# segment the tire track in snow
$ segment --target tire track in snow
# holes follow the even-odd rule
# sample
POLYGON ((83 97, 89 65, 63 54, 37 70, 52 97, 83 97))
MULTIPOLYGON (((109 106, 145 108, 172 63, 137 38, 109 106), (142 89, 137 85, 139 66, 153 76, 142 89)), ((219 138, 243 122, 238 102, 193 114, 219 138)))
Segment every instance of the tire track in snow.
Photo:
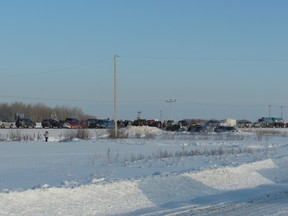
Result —
POLYGON ((148 215, 151 216, 161 215, 178 216, 191 216, 195 215, 200 216, 216 216, 220 215, 225 216, 225 215, 234 216, 241 216, 243 215, 248 216, 269 215, 286 216, 288 211, 288 190, 272 194, 267 194, 263 196, 257 198, 251 199, 246 202, 240 203, 220 203, 215 205, 203 207, 187 206, 186 209, 182 207, 181 209, 175 209, 171 211, 164 211, 148 215))

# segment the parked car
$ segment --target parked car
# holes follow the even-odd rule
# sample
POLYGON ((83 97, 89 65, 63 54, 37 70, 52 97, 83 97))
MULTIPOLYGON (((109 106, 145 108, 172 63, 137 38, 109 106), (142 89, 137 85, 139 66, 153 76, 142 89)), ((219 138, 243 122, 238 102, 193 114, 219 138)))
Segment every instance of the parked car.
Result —
POLYGON ((97 119, 87 119, 87 127, 90 128, 96 128, 97 119))
POLYGON ((183 125, 178 123, 176 124, 172 124, 171 126, 167 126, 166 129, 168 131, 187 131, 187 127, 185 126, 181 126, 183 125))
POLYGON ((237 127, 240 128, 250 128, 254 125, 253 124, 251 121, 245 120, 237 120, 237 127))
POLYGON ((114 128, 114 120, 104 119, 97 119, 96 124, 96 128, 107 128, 105 129, 110 128, 114 128))
POLYGON ((63 124, 63 128, 75 129, 80 128, 81 128, 81 126, 80 121, 76 118, 66 118, 63 124))
POLYGON ((198 125, 196 126, 190 126, 188 129, 188 131, 197 133, 206 132, 206 128, 203 126, 198 125))
POLYGON ((41 123, 42 127, 45 128, 56 128, 54 127, 58 128, 61 128, 61 126, 60 122, 54 119, 43 119, 41 123))
POLYGON ((134 126, 147 126, 148 124, 146 119, 139 119, 141 118, 138 119, 133 121, 132 124, 134 126))
POLYGON ((219 126, 215 128, 214 131, 214 132, 218 133, 229 132, 238 132, 238 131, 235 127, 229 126, 219 126))
POLYGON ((14 123, 5 119, 0 119, 0 127, 3 128, 12 128, 14 125, 14 123))
POLYGON ((209 132, 211 132, 215 131, 215 128, 219 127, 221 122, 217 120, 213 119, 208 121, 204 124, 205 129, 209 132))
POLYGON ((21 128, 19 127, 26 128, 34 128, 36 127, 36 123, 35 123, 30 119, 27 118, 23 119, 18 119, 15 124, 17 128, 21 128))
POLYGON ((162 123, 160 122, 162 121, 154 120, 147 120, 147 125, 151 127, 155 127, 160 128, 162 123))

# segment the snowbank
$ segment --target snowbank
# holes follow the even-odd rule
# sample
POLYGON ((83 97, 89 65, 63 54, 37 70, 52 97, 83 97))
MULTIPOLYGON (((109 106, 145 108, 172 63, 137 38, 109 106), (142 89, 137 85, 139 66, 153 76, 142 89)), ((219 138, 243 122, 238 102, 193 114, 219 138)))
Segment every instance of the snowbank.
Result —
POLYGON ((127 133, 129 138, 153 138, 163 133, 163 130, 160 129, 156 127, 140 126, 130 126, 124 129, 125 133, 127 133))

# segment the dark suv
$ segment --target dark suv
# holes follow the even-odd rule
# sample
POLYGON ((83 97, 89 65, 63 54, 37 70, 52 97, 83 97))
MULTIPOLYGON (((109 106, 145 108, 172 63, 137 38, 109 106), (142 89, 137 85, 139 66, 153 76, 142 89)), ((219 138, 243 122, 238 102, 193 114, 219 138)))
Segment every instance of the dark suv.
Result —
POLYGON ((36 122, 35 124, 31 119, 26 119, 26 118, 24 119, 18 119, 15 124, 18 129, 20 127, 25 128, 30 128, 28 127, 33 128, 37 127, 36 126, 36 122))
POLYGON ((43 119, 41 123, 42 127, 45 128, 56 128, 54 127, 58 128, 61 128, 61 126, 60 122, 54 119, 43 119))
POLYGON ((229 126, 219 126, 215 128, 214 131, 214 132, 218 133, 233 132, 238 132, 238 131, 235 127, 229 126))

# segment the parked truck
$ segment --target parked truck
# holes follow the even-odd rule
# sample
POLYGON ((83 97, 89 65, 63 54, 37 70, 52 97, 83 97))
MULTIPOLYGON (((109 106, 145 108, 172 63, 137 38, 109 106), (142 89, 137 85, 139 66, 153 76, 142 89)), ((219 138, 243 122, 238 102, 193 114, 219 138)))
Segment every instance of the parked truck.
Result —
POLYGON ((258 120, 258 121, 261 126, 261 127, 276 128, 285 127, 285 124, 283 118, 275 117, 263 117, 258 120))

